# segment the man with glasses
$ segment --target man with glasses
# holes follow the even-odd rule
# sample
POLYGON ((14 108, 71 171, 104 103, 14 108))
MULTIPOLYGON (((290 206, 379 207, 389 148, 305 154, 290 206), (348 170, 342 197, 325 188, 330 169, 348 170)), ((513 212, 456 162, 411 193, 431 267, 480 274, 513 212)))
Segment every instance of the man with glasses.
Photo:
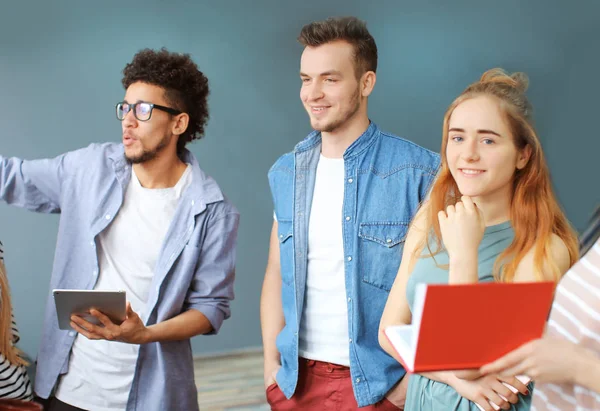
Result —
POLYGON ((47 406, 49 410, 198 410, 190 340, 195 335, 216 333, 230 313, 229 304, 233 297, 235 251, 239 214, 223 195, 216 182, 201 170, 196 159, 185 147, 187 143, 202 137, 207 119, 208 81, 188 56, 162 51, 141 50, 124 69, 123 85, 126 91, 124 100, 116 105, 116 114, 122 125, 122 144, 97 144, 50 159, 30 161, 0 156, 0 200, 39 212, 61 213, 51 288, 125 290, 128 299, 126 320, 118 326, 100 312, 91 310, 103 326, 94 325, 77 316, 72 317, 72 332, 59 330, 53 299, 48 299, 41 347, 38 355, 35 391, 40 398, 49 398, 47 406))

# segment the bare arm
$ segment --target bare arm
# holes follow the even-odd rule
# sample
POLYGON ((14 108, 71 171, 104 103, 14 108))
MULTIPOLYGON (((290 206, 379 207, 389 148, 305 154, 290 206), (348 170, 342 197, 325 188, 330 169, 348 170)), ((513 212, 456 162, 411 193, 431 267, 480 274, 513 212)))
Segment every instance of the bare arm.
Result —
POLYGON ((282 279, 281 281, 280 259, 279 242, 277 234, 278 228, 278 222, 274 221, 270 238, 269 255, 262 290, 260 304, 260 313, 264 355, 264 362, 265 382, 266 386, 273 382, 274 378, 274 373, 280 366, 280 355, 275 344, 276 338, 285 325, 281 295, 282 279))
POLYGON ((205 315, 194 309, 189 310, 161 323, 146 327, 141 319, 132 309, 128 302, 126 320, 119 325, 114 324, 106 315, 94 309, 90 310, 90 314, 97 318, 104 326, 97 326, 76 315, 71 316, 71 326, 78 332, 91 340, 98 340, 103 339, 111 341, 118 341, 133 344, 144 344, 156 342, 162 342, 184 340, 200 334, 205 334, 213 331, 213 327, 205 315))
POLYGON ((575 372, 575 376, 574 383, 577 385, 582 386, 600 394, 600 357, 591 351, 583 349, 575 345, 575 349, 580 349, 580 353, 578 356, 578 366, 575 372))
POLYGON ((200 312, 194 309, 189 310, 180 314, 173 318, 148 327, 148 334, 146 342, 157 342, 176 341, 188 339, 197 335, 206 334, 212 332, 213 328, 210 322, 206 316, 200 312))
POLYGON ((524 374, 530 376, 535 382, 550 383, 567 383, 579 385, 587 388, 600 394, 600 357, 593 352, 569 341, 561 338, 547 336, 540 339, 531 341, 507 354, 503 357, 481 368, 482 373, 500 373, 500 375, 507 375, 524 374))
MULTIPOLYGON (((427 211, 427 204, 424 204, 420 211, 416 215, 407 235, 405 243, 400 267, 387 300, 382 316, 379 327, 379 344, 387 353, 400 363, 400 358, 384 333, 385 328, 392 325, 407 325, 411 323, 412 318, 409 306, 406 297, 406 289, 407 283, 414 266, 413 255, 419 246, 425 234, 425 214, 427 211)), ((451 370, 450 371, 434 372, 420 374, 430 379, 452 385, 458 379, 451 370)), ((417 253, 420 254, 422 250, 418 250, 417 253)))
MULTIPOLYGON (((543 261, 543 266, 541 274, 536 268, 534 262, 534 257, 535 249, 531 248, 519 264, 515 273, 514 282, 524 282, 551 281, 556 279, 547 261, 543 261)), ((559 271, 560 277, 570 268, 570 257, 568 249, 562 240, 557 235, 553 234, 548 247, 547 255, 552 257, 559 271)))
POLYGON ((477 207, 470 197, 462 196, 460 201, 447 207, 446 211, 439 211, 438 216, 443 242, 449 258, 449 284, 471 284, 479 282, 478 269, 478 249, 485 230, 485 223, 482 211, 477 207))
POLYGON ((424 205, 415 217, 413 222, 410 226, 405 242, 400 266, 398 272, 387 299, 379 326, 379 333, 378 337, 380 346, 391 356, 400 363, 400 358, 386 337, 384 331, 386 327, 393 325, 407 325, 411 323, 411 312, 406 297, 406 286, 414 265, 412 257, 424 235, 424 220, 426 207, 428 206, 424 205))

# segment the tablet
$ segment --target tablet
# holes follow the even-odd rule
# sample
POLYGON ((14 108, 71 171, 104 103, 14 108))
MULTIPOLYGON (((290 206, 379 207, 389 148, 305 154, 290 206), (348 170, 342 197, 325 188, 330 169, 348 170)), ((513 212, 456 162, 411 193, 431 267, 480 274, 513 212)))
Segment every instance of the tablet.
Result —
POLYGON ((97 325, 102 325, 96 318, 89 314, 90 309, 94 308, 106 315, 116 324, 120 324, 126 319, 126 291, 120 291, 80 290, 54 289, 53 292, 57 315, 59 328, 62 330, 72 330, 70 323, 70 317, 74 314, 79 315, 87 321, 97 325))

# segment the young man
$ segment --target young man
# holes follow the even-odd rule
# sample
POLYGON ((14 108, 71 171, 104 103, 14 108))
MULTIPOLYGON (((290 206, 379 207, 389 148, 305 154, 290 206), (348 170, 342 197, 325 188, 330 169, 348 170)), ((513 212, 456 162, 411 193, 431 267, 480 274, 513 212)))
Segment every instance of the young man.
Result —
POLYGON ((354 18, 336 18, 310 24, 302 29, 298 40, 305 47, 301 59, 301 98, 315 131, 275 163, 268 174, 275 208, 268 263, 261 297, 261 318, 265 360, 264 369, 268 400, 274 410, 323 410, 328 409, 353 410, 358 408, 384 410, 402 409, 407 384, 402 367, 378 346, 378 326, 385 303, 400 263, 402 243, 408 227, 436 174, 439 163, 438 155, 396 136, 381 131, 367 116, 367 101, 376 83, 377 48, 364 23, 354 18))
POLYGON ((72 317, 73 332, 59 331, 52 297, 48 299, 41 345, 38 358, 35 391, 42 398, 50 397, 49 410, 198 410, 190 340, 194 335, 216 333, 230 313, 229 304, 233 297, 235 250, 239 214, 223 195, 216 182, 201 170, 196 159, 184 146, 189 142, 202 137, 207 119, 208 81, 188 56, 163 51, 142 50, 124 70, 123 85, 126 90, 124 100, 116 105, 116 116, 122 123, 122 144, 97 144, 50 159, 30 161, 0 157, 0 200, 39 212, 61 213, 55 260, 50 288, 125 290, 128 299, 127 318, 121 325, 115 325, 101 313, 91 310, 104 326, 96 326, 79 317, 72 317))

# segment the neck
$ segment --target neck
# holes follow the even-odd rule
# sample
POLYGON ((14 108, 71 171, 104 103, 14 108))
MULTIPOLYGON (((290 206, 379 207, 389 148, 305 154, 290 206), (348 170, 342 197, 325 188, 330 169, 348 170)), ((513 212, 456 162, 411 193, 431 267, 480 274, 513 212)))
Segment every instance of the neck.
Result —
POLYGON ((323 156, 330 158, 342 158, 344 153, 348 147, 362 135, 367 129, 370 123, 367 114, 360 111, 357 112, 355 117, 349 120, 341 126, 330 132, 322 132, 322 147, 321 149, 323 156))
POLYGON ((510 191, 510 186, 507 186, 505 190, 498 191, 485 196, 473 197, 473 200, 482 212, 486 226, 493 226, 510 220, 511 200, 510 191))
POLYGON ((187 167, 185 163, 181 161, 176 154, 170 155, 160 153, 155 158, 149 161, 137 164, 133 164, 133 169, 142 187, 152 189, 169 188, 175 186, 181 177, 187 167))

